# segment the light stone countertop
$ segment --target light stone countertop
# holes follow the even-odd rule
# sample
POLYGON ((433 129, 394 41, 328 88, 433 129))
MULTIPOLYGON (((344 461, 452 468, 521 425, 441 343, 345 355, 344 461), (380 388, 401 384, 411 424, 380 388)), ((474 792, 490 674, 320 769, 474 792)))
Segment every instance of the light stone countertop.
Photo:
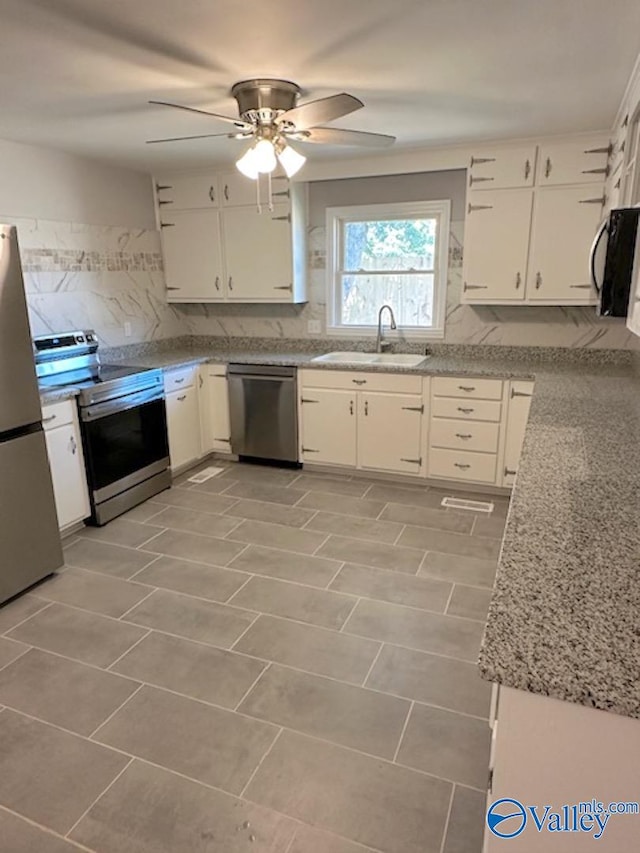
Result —
MULTIPOLYGON (((125 359, 132 366, 168 369, 192 364, 236 362, 287 365, 326 370, 378 371, 424 375, 460 375, 536 379, 536 383, 517 481, 512 498, 479 664, 483 677, 504 685, 633 717, 640 717, 640 466, 637 459, 640 436, 640 379, 629 365, 486 359, 433 355, 416 367, 310 363, 315 354, 188 348, 125 359)), ((43 403, 74 396, 73 388, 43 394, 43 403)))

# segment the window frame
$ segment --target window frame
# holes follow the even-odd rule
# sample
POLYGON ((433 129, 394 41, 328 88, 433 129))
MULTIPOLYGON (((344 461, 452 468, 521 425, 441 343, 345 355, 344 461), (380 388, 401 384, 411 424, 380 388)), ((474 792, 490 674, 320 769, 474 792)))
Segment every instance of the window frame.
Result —
POLYGON ((445 199, 432 201, 387 203, 333 207, 326 208, 327 271, 326 280, 326 326, 328 335, 348 337, 375 336, 378 328, 374 325, 347 325, 339 322, 341 314, 341 290, 340 283, 343 234, 343 223, 351 221, 376 221, 401 218, 437 218, 437 233, 434 264, 433 325, 428 328, 420 326, 399 326, 396 333, 385 331, 386 335, 394 335, 408 339, 443 339, 445 331, 445 325, 451 207, 451 200, 445 199))

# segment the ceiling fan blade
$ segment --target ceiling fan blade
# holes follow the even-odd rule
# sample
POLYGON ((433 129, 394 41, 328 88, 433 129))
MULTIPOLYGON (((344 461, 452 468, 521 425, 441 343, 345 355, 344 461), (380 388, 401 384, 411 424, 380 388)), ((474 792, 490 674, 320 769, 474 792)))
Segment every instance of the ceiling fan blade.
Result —
POLYGON ((145 144, 153 144, 169 142, 173 142, 217 137, 236 138, 236 134, 230 133, 217 133, 215 134, 206 134, 175 137, 157 139, 147 140, 145 144))
POLYGON ((183 105, 155 100, 150 100, 148 104, 165 106, 203 115, 233 124, 234 126, 242 131, 253 131, 253 125, 239 118, 235 118, 214 113, 196 108, 183 105))
POLYGON ((297 142, 317 143, 374 147, 386 147, 392 145, 396 140, 395 136, 365 132, 332 128, 315 127, 302 132, 286 133, 286 137, 297 142))
POLYGON ((281 114, 276 120, 277 125, 283 123, 295 125, 296 130, 305 130, 309 128, 314 128, 318 125, 335 120, 364 107, 363 102, 353 96, 346 93, 341 93, 335 95, 305 103, 281 114))

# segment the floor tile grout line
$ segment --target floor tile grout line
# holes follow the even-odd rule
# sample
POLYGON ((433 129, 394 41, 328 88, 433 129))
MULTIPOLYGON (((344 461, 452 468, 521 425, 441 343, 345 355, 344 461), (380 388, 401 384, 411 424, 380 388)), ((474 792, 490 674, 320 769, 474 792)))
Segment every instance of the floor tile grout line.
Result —
POLYGON ((285 729, 281 726, 274 739, 260 760, 238 796, 239 799, 243 799, 245 793, 258 772, 263 763, 271 752, 277 742, 285 729))
POLYGON ((450 796, 448 808, 443 829, 442 841, 439 849, 439 853, 445 853, 445 849, 449 827, 456 787, 456 783, 454 782, 450 796))
POLYGON ((34 616, 51 607, 55 603, 46 599, 38 598, 38 602, 43 602, 43 607, 35 611, 9 628, 2 634, 0 636, 10 639, 14 639, 8 636, 9 632, 13 631, 22 625, 34 616))
MULTIPOLYGON (((149 568, 159 560, 162 558, 163 554, 158 554, 147 564, 133 573, 130 577, 121 579, 125 582, 141 583, 139 581, 135 581, 135 578, 142 572, 149 568)), ((90 569, 83 569, 86 571, 91 571, 96 574, 106 575, 110 577, 117 577, 106 573, 90 569)), ((143 583, 140 585, 148 586, 152 585, 143 583)))
POLYGON ((335 573, 323 589, 330 591, 334 591, 336 590, 331 590, 331 586, 346 565, 346 562, 340 562, 339 566, 335 573))
POLYGON ((267 673, 272 667, 272 663, 271 662, 266 665, 248 688, 232 710, 237 713, 241 713, 238 710, 242 704, 259 682, 267 673))
POLYGON ((69 830, 64 837, 69 840, 73 840, 70 837, 73 832, 98 802, 111 788, 121 777, 133 762, 135 758, 131 757, 124 767, 91 804, 69 830))
POLYGON ((402 524, 401 529, 396 538, 392 544, 397 547, 399 541, 401 538, 406 529, 407 525, 408 524, 402 524))
POLYGON ((321 549, 325 546, 331 537, 331 534, 328 534, 326 537, 318 547, 312 552, 311 556, 316 556, 321 549))
POLYGON ((341 626, 338 630, 338 633, 343 634, 343 630, 357 607, 361 601, 361 596, 356 596, 353 606, 348 614, 344 620, 341 626))
POLYGON ((86 738, 92 742, 101 743, 101 741, 95 739, 99 732, 123 709, 146 685, 140 681, 137 688, 92 731, 86 738))
MULTIPOLYGON (((121 675, 120 673, 116 673, 112 668, 117 664, 150 635, 154 631, 150 627, 142 637, 141 637, 125 651, 105 668, 98 667, 98 669, 111 673, 121 675)), ((139 679, 134 679, 129 676, 123 676, 135 681, 139 681, 139 679)))
POLYGON ((152 542, 157 538, 163 534, 167 532, 168 528, 163 528, 155 534, 151 536, 144 542, 134 548, 134 550, 140 550, 144 551, 143 545, 146 545, 152 542))
POLYGON ((254 618, 251 623, 236 639, 227 649, 229 651, 234 651, 236 646, 250 630, 260 618, 264 614, 257 612, 254 618))
POLYGON ((317 517, 321 510, 309 510, 312 514, 299 529, 302 530, 307 530, 309 529, 308 525, 317 517))
MULTIPOLYGON (((0 666, 0 672, 1 672, 10 666, 18 661, 35 648, 27 644, 22 644, 27 647, 22 651, 14 658, 6 663, 0 666)), ((9 638, 6 639, 10 639, 10 642, 21 643, 21 641, 14 640, 9 638)))
POLYGON ((456 583, 452 581, 451 587, 443 613, 446 615, 450 615, 448 612, 454 593, 456 587, 456 583))
MULTIPOLYGON (((368 680, 380 656, 385 645, 385 643, 381 641, 378 649, 375 655, 363 680, 359 686, 364 689, 372 689, 365 686, 368 680)), ((378 691, 374 689, 374 692, 378 692, 378 691)), ((379 691, 383 693, 385 691, 379 691)), ((392 695, 390 694, 384 694, 387 695, 392 695)))
MULTIPOLYGON (((241 584, 239 588, 234 591, 224 602, 220 602, 226 605, 232 605, 233 600, 250 582, 256 578, 256 574, 249 573, 245 581, 241 584)), ((260 611, 254 611, 257 612, 262 612, 260 611)))
POLYGON ((392 761, 394 764, 397 763, 398 754, 399 754, 404 737, 416 702, 412 699, 400 734, 398 742, 392 761))
POLYGON ((4 804, 0 804, 0 810, 18 818, 33 827, 65 843, 73 845, 75 849, 89 853, 95 853, 95 850, 87 847, 83 844, 75 840, 69 839, 59 833, 46 825, 38 823, 31 818, 12 809, 4 804))
POLYGON ((157 587, 152 587, 149 591, 144 597, 134 604, 117 618, 121 621, 126 621, 126 616, 150 598, 157 591, 157 587))

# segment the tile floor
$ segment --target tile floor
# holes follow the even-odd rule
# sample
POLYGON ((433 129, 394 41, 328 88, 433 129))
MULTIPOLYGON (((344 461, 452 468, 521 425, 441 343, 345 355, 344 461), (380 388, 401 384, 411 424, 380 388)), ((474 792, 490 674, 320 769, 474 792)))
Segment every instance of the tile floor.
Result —
POLYGON ((0 610, 0 835, 3 851, 30 853, 242 853, 480 853, 489 747, 489 686, 479 678, 475 665, 508 506, 507 498, 497 498, 491 517, 440 509, 441 491, 424 487, 226 463, 224 473, 198 486, 179 476, 174 487, 101 529, 88 528, 65 542, 66 569, 0 610))

